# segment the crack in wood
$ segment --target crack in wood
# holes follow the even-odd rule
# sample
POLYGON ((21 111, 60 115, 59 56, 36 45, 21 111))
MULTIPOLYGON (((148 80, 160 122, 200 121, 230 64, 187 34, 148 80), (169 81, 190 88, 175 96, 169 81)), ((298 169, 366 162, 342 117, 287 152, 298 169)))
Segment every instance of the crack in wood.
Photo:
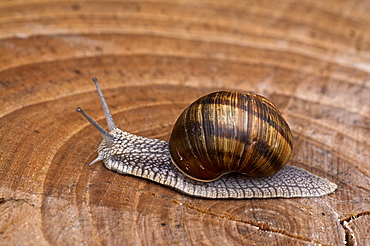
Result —
POLYGON ((1 197, 0 200, 0 204, 3 204, 9 202, 19 202, 21 204, 26 203, 30 205, 31 206, 35 207, 35 205, 31 203, 30 203, 25 199, 20 198, 18 199, 14 198, 10 198, 6 199, 3 197, 1 197))
POLYGON ((353 246, 357 245, 356 238, 353 232, 353 231, 350 226, 349 226, 347 221, 342 221, 344 222, 340 224, 344 227, 343 228, 345 233, 345 245, 352 246, 353 246))
POLYGON ((340 222, 342 224, 345 222, 350 222, 358 218, 366 215, 370 215, 370 210, 366 210, 368 211, 365 211, 357 213, 350 213, 348 217, 341 219, 340 222))
POLYGON ((369 211, 365 211, 358 213, 353 213, 349 214, 349 216, 340 220, 340 224, 341 224, 345 232, 345 235, 346 245, 353 246, 357 245, 357 240, 352 229, 349 224, 351 222, 361 217, 366 215, 370 215, 370 211, 368 210, 369 211))

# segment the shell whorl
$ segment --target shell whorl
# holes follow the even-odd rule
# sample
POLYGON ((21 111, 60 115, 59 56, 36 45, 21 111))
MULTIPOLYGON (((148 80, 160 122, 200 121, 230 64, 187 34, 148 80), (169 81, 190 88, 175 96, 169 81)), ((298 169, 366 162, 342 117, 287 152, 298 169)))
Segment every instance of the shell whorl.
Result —
POLYGON ((293 145, 290 128, 275 105, 262 96, 251 93, 242 93, 231 91, 219 91, 204 96, 198 99, 183 111, 174 125, 169 144, 170 153, 174 163, 185 175, 203 181, 215 180, 226 173, 235 172, 257 177, 270 176, 283 168, 291 157, 293 145))

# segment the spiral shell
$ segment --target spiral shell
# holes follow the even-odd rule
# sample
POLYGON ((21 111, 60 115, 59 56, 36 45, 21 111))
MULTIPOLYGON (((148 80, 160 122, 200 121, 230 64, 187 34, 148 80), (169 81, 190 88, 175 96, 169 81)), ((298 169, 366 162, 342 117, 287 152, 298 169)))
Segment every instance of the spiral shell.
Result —
POLYGON ((214 180, 225 174, 233 172, 241 173, 248 176, 259 177, 270 176, 284 167, 292 155, 292 135, 288 125, 275 105, 265 97, 256 94, 227 91, 220 91, 203 96, 187 107, 179 117, 174 126, 169 143, 169 149, 172 161, 182 173, 194 179, 207 182, 214 180))

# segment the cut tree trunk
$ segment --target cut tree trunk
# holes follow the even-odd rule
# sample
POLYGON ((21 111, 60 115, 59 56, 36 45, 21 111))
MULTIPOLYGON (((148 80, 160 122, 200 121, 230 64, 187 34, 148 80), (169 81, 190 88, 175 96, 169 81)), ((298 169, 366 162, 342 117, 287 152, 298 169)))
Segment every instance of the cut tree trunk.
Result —
POLYGON ((365 0, 349 1, 188 1, 64 1, 0 1, 0 219, 0 245, 316 245, 370 245, 370 2, 365 0), (101 162, 87 166, 96 156, 101 136, 75 109, 80 106, 106 128, 104 116, 91 77, 98 78, 116 123, 120 129, 143 136, 168 140, 176 118, 187 105, 204 94, 223 89, 262 94, 270 99, 280 108, 294 134, 294 153, 289 164, 300 167, 337 184, 338 188, 333 194, 316 198, 222 200, 192 198, 147 180, 121 175, 107 170, 101 162))

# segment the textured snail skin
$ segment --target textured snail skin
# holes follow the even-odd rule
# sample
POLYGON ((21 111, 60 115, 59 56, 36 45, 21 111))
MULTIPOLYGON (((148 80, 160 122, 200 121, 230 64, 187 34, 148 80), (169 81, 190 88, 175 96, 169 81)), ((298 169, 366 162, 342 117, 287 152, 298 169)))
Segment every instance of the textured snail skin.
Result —
POLYGON ((310 173, 302 169, 287 165, 273 175, 266 177, 249 177, 244 175, 233 173, 222 176, 218 179, 210 182, 203 182, 189 178, 176 168, 172 163, 167 142, 162 140, 155 139, 138 136, 121 130, 116 127, 103 96, 96 79, 93 79, 97 88, 106 116, 110 131, 108 132, 86 114, 82 109, 78 108, 77 111, 83 114, 86 119, 99 131, 104 140, 100 143, 98 151, 98 157, 88 165, 89 166, 102 160, 107 168, 118 173, 131 175, 147 179, 172 188, 180 192, 191 196, 205 198, 219 198, 223 199, 230 198, 234 199, 251 198, 273 198, 282 197, 286 198, 295 197, 315 197, 325 195, 333 192, 337 187, 334 183, 310 173))
POLYGON ((170 154, 174 164, 187 176, 202 181, 208 181, 215 180, 226 173, 235 172, 255 177, 263 177, 272 175, 283 168, 291 157, 293 145, 290 128, 274 104, 262 96, 250 93, 242 93, 231 91, 220 91, 203 96, 187 107, 179 117, 174 126, 169 143, 170 154))
POLYGON ((214 181, 210 182, 203 182, 192 179, 186 176, 182 173, 172 164, 168 149, 168 142, 161 140, 142 137, 116 129, 110 132, 114 137, 113 147, 108 147, 105 140, 102 141, 98 151, 99 155, 98 159, 103 161, 106 167, 121 174, 127 174, 151 180, 179 191, 190 196, 206 198, 220 198, 224 199, 229 198, 237 199, 248 198, 271 198, 282 197, 286 198, 297 197, 315 197, 325 195, 331 193, 336 189, 336 185, 325 179, 319 177, 300 168, 287 165, 280 171, 268 177, 259 178, 236 174, 231 174, 225 175, 214 181))

